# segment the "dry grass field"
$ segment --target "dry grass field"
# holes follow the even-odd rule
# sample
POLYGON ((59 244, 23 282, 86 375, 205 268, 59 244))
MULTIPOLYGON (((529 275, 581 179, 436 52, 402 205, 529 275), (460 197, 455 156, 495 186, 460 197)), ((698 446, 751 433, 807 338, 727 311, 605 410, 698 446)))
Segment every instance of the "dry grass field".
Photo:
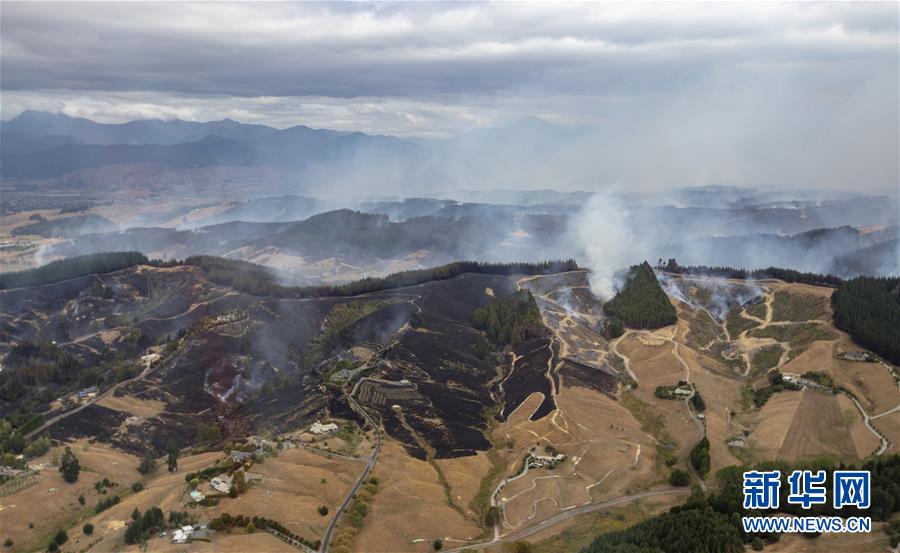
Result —
POLYGON ((165 407, 165 403, 157 400, 150 400, 138 398, 131 396, 117 396, 109 394, 100 399, 97 404, 111 409, 128 413, 135 416, 144 417, 152 417, 164 411, 165 407))
POLYGON ((290 530, 312 541, 321 537, 331 516, 320 516, 316 509, 324 504, 331 514, 343 499, 363 467, 363 462, 327 458, 321 455, 301 449, 290 449, 280 452, 278 456, 268 458, 262 463, 254 463, 250 471, 265 476, 263 483, 251 485, 246 493, 236 498, 222 498, 218 506, 203 509, 204 518, 212 518, 225 512, 235 515, 241 514, 277 520, 290 530))
POLYGON ((42 464, 51 465, 39 472, 36 484, 6 497, 0 497, 0 539, 10 538, 14 543, 14 550, 23 551, 35 548, 59 529, 78 523, 96 504, 100 499, 107 497, 96 490, 94 484, 106 478, 119 485, 109 490, 106 494, 116 494, 129 489, 132 483, 142 479, 137 469, 139 460, 135 457, 101 444, 88 444, 85 440, 70 444, 82 467, 79 479, 73 484, 66 483, 53 462, 61 457, 64 447, 55 447, 43 457, 33 460, 31 464, 42 464), (79 496, 85 497, 85 505, 81 505, 78 500, 79 496))
MULTIPOLYGON (((448 546, 456 540, 473 540, 483 532, 473 521, 467 519, 447 504, 445 492, 433 467, 426 462, 410 457, 401 446, 391 439, 386 439, 373 474, 379 479, 379 489, 370 506, 362 528, 354 543, 355 549, 375 553, 390 553, 408 551, 426 551, 431 549, 430 543, 436 538, 442 538, 448 546)), ((482 474, 471 474, 474 482, 480 481, 482 474)), ((472 483, 461 486, 472 488, 472 483)))

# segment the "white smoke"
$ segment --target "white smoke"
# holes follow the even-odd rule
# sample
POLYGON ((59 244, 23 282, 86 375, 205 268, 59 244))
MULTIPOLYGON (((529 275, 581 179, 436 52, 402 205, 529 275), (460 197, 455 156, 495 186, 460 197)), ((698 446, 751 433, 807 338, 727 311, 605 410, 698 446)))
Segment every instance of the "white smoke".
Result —
POLYGON ((631 214, 630 209, 611 193, 599 193, 591 196, 584 208, 574 219, 571 229, 574 238, 583 250, 578 260, 591 270, 590 283, 592 293, 604 302, 611 299, 622 285, 623 269, 641 261, 644 248, 639 245, 638 235, 632 227, 631 214))

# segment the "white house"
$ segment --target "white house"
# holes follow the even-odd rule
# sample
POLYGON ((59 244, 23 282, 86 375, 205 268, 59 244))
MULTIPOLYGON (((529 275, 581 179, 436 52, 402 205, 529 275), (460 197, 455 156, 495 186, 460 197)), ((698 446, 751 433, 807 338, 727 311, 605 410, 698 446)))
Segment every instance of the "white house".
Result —
POLYGON ((229 493, 233 481, 233 477, 228 475, 220 475, 212 479, 210 483, 213 488, 221 493, 229 493))
POLYGON ((334 423, 329 423, 323 424, 317 421, 310 426, 310 430, 313 434, 318 435, 329 434, 338 430, 338 426, 334 423))
POLYGON ((530 467, 535 468, 540 468, 546 466, 555 466, 562 462, 566 459, 566 456, 562 454, 557 454, 553 456, 547 455, 532 455, 528 462, 530 467))
POLYGON ((187 525, 175 530, 172 536, 172 543, 181 544, 187 543, 193 534, 193 526, 187 525))

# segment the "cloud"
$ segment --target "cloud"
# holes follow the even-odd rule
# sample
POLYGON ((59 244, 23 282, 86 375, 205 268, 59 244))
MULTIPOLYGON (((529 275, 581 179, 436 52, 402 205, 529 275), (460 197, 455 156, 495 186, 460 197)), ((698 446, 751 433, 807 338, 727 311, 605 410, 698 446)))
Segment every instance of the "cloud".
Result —
POLYGON ((570 125, 595 128, 599 138, 587 148, 591 162, 576 164, 581 180, 643 187, 724 182, 872 187, 897 186, 900 83, 897 3, 705 3, 701 5, 616 3, 565 4, 481 3, 11 3, 3 5, 0 78, 3 117, 10 118, 24 109, 50 109, 110 122, 149 117, 205 120, 227 118, 284 127, 296 124, 405 136, 448 137, 479 127, 504 125, 531 116, 570 125))

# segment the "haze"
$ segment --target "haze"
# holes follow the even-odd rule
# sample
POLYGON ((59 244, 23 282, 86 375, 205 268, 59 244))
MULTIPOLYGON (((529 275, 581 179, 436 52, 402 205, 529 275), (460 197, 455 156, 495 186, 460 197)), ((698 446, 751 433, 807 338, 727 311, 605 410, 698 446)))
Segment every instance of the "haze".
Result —
POLYGON ((108 123, 151 118, 209 121, 226 118, 282 128, 298 125, 429 140, 453 138, 481 128, 503 127, 536 118, 566 131, 563 139, 534 124, 515 131, 513 144, 475 143, 483 157, 469 174, 470 160, 444 156, 346 168, 328 181, 343 191, 388 191, 408 194, 464 188, 544 188, 597 190, 612 185, 647 191, 679 186, 721 183, 776 188, 808 187, 896 193, 898 181, 898 7, 897 3, 707 4, 691 9, 683 4, 339 4, 183 4, 62 4, 6 2, 2 20, 2 119, 8 120, 27 110, 58 112, 108 123))

